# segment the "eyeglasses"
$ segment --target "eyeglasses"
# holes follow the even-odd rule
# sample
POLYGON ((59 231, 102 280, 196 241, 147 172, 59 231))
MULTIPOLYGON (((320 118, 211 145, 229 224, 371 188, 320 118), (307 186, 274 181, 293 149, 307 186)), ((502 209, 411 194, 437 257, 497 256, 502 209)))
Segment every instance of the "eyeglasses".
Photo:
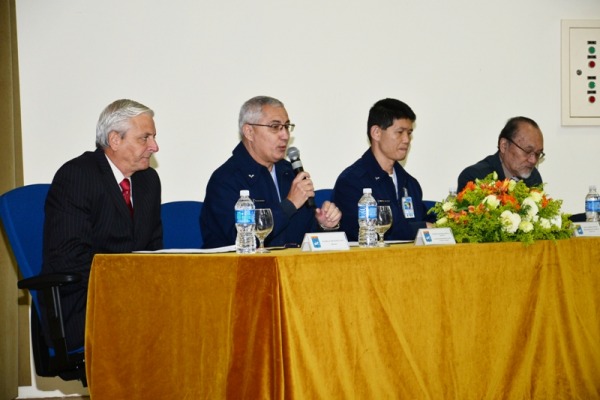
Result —
POLYGON ((259 126, 266 127, 270 128, 273 132, 279 132, 283 129, 285 128, 288 132, 292 133, 295 127, 295 124, 288 123, 284 124, 279 123, 265 124, 258 124, 248 123, 248 125, 255 126, 259 126))
POLYGON ((518 148, 525 153, 526 157, 529 158, 532 156, 535 156, 536 160, 540 160, 544 158, 545 157, 545 153, 543 151, 539 152, 531 151, 526 150, 509 138, 506 138, 507 140, 518 148))

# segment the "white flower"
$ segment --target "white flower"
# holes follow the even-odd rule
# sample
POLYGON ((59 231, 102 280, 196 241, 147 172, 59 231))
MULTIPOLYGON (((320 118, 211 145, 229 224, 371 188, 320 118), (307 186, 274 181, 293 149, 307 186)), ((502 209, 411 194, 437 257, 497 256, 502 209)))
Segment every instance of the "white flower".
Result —
POLYGON ((519 229, 525 233, 530 232, 532 231, 534 227, 532 223, 528 221, 522 221, 519 225, 519 229))
POLYGON ((560 214, 555 216, 551 219, 551 223, 557 227, 560 228, 562 227, 562 219, 560 214))
POLYGON ((500 201, 497 196, 496 196, 492 194, 487 196, 483 199, 482 203, 486 204, 487 208, 491 210, 495 209, 499 206, 500 202, 500 201))
POLYGON ((442 203, 442 208, 444 212, 447 212, 453 209, 454 207, 454 203, 449 201, 442 203))
POLYGON ((539 211, 538 205, 537 204, 534 199, 530 196, 530 197, 525 198, 522 203, 522 206, 527 209, 526 210, 527 216, 530 218, 536 215, 539 211))
POLYGON ((533 191, 530 191, 530 197, 533 198, 534 201, 539 204, 539 203, 542 199, 543 195, 543 193, 535 190, 531 190, 533 191))
POLYGON ((506 232, 511 233, 515 233, 517 230, 521 221, 521 217, 517 214, 507 210, 500 215, 500 217, 503 227, 502 229, 506 232))
POLYGON ((447 217, 443 217, 441 218, 440 219, 436 221, 436 225, 443 225, 448 222, 447 217))
POLYGON ((539 223, 540 221, 540 226, 545 229, 550 229, 551 227, 551 223, 548 219, 544 218, 540 218, 539 223))

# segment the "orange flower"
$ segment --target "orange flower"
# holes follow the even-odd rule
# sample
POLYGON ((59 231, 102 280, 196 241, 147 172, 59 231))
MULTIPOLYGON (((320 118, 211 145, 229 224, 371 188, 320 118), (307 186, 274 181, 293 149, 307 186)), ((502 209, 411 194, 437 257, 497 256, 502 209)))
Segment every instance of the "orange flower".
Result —
POLYGON ((500 200, 503 205, 512 204, 515 209, 518 210, 520 209, 520 205, 517 199, 511 195, 504 193, 499 196, 500 200))
POLYGON ((506 180, 502 181, 502 192, 508 192, 510 183, 510 180, 508 179, 504 179, 506 180))
MULTIPOLYGON (((467 213, 463 210, 462 210, 458 213, 452 210, 451 209, 448 213, 448 218, 452 219, 455 223, 459 223, 462 218, 463 220, 465 216, 466 218, 467 213)), ((463 221, 466 222, 466 221, 467 220, 463 221)))
POLYGON ((459 193, 458 192, 457 199, 458 201, 462 201, 464 196, 467 192, 475 190, 477 187, 473 181, 469 181, 466 185, 464 189, 459 193))
POLYGON ((485 205, 482 203, 481 203, 477 205, 478 206, 470 205, 468 207, 468 212, 472 214, 481 214, 485 213, 486 209, 485 205))
POLYGON ((542 198, 541 203, 542 208, 546 208, 549 203, 551 199, 548 198, 544 195, 542 198))

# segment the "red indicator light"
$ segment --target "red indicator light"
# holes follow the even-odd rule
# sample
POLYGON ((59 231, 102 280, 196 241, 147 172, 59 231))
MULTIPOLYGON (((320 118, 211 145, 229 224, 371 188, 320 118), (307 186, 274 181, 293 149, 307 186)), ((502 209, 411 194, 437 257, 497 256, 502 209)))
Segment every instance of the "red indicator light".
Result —
POLYGON ((589 61, 588 66, 589 64, 589 68, 594 68, 596 65, 595 61, 591 60, 593 61, 589 61))
POLYGON ((594 104, 596 100, 594 96, 590 96, 588 100, 589 100, 589 102, 593 104, 593 102, 594 104))

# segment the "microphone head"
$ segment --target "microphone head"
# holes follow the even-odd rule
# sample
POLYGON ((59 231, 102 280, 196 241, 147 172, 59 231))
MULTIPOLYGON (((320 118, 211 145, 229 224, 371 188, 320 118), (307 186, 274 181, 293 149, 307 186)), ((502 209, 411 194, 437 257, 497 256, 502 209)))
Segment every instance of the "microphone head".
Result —
POLYGON ((290 160, 297 160, 300 158, 300 154, 299 150, 295 147, 289 147, 287 151, 287 155, 290 160))

